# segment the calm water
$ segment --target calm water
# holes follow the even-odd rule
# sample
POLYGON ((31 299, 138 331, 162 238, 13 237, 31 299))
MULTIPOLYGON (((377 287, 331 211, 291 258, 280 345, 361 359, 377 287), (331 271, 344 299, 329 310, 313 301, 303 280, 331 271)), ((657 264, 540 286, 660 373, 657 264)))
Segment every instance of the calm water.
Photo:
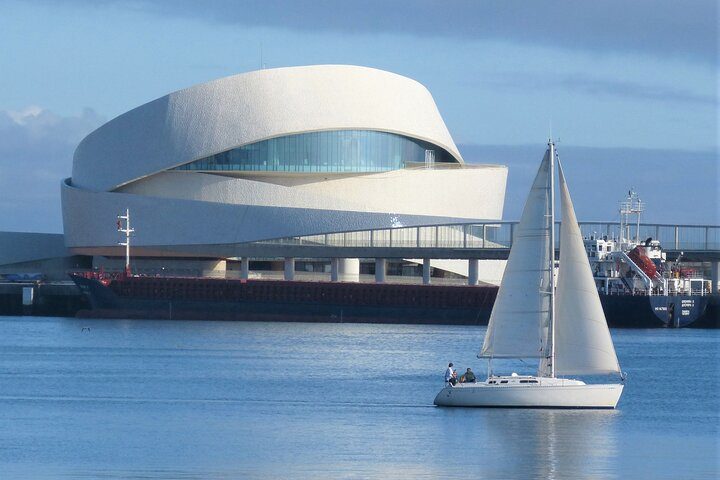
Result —
POLYGON ((720 421, 719 376, 720 330, 613 330, 620 361, 629 377, 618 411, 597 411, 444 409, 431 406, 448 361, 484 374, 484 367, 474 357, 485 331, 484 327, 286 324, 212 322, 122 321, 0 317, 0 477, 5 478, 602 478, 716 478, 720 470, 718 430, 720 421))

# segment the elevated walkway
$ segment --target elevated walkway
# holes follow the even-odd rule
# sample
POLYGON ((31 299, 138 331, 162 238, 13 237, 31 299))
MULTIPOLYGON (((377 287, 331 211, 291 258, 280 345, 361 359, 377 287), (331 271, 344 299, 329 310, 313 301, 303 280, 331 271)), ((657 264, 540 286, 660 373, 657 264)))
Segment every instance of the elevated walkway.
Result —
MULTIPOLYGON (((512 242, 517 222, 499 221, 488 221, 471 223, 410 227, 329 233, 325 234, 276 239, 229 246, 235 256, 259 257, 350 258, 418 258, 449 259, 507 259, 512 242)), ((659 240, 670 261, 682 253, 685 261, 720 261, 720 226, 706 225, 653 224, 640 224, 640 237, 659 240)), ((619 222, 579 222, 583 236, 618 237, 620 226, 619 222)), ((556 228, 559 232, 560 222, 556 222, 556 228)))

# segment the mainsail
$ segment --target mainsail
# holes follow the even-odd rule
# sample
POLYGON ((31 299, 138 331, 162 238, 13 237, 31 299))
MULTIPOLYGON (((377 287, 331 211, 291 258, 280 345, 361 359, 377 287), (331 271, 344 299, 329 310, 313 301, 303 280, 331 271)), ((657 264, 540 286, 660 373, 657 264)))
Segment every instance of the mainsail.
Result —
POLYGON ((534 181, 519 223, 515 229, 512 246, 503 277, 491 315, 480 357, 509 358, 522 358, 543 357, 547 355, 548 347, 547 343, 550 302, 549 296, 551 279, 549 266, 550 216, 550 161, 551 149, 548 148, 534 181))
POLYGON ((582 374, 598 374, 619 373, 620 369, 587 256, 562 168, 558 161, 562 219, 560 241, 560 254, 555 311, 554 334, 555 344, 555 375, 582 374))

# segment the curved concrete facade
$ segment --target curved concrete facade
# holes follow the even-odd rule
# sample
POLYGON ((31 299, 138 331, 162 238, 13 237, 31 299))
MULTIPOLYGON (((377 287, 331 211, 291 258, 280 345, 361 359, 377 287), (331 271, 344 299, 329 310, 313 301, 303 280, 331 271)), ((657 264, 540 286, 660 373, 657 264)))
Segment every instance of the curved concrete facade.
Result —
POLYGON ((462 163, 462 158, 449 133, 428 90, 416 81, 388 72, 364 67, 327 65, 263 70, 223 78, 175 92, 136 108, 108 122, 83 139, 75 152, 72 176, 74 186, 101 191, 110 190, 146 176, 236 147, 280 136, 311 131, 356 129, 392 132, 428 141, 446 150, 462 163))
MULTIPOLYGON (((108 122, 84 138, 75 152, 72 177, 62 183, 63 215, 66 245, 81 254, 103 251, 116 246, 115 215, 129 207, 137 230, 134 245, 147 248, 148 254, 192 253, 213 256, 213 245, 225 245, 294 236, 389 227, 400 224, 407 226, 501 218, 507 170, 503 165, 467 166, 463 160, 427 89, 413 80, 387 72, 363 67, 330 65, 263 70, 224 78, 175 92, 130 111, 108 122), (404 160, 404 167, 382 172, 362 171, 362 162, 353 159, 355 171, 279 172, 271 170, 239 171, 230 165, 201 164, 206 170, 179 170, 175 168, 242 147, 246 150, 265 140, 291 138, 300 134, 337 131, 386 132, 396 144, 421 142, 442 154, 443 162, 430 169, 404 160)), ((294 156, 317 155, 322 146, 305 155, 290 143, 294 156)), ((311 157, 303 167, 308 170, 321 164, 311 157)), ((348 152, 364 155, 345 139, 348 152)), ((376 158, 383 155, 379 145, 372 153, 376 158)), ((401 147, 394 155, 403 156, 401 147)))

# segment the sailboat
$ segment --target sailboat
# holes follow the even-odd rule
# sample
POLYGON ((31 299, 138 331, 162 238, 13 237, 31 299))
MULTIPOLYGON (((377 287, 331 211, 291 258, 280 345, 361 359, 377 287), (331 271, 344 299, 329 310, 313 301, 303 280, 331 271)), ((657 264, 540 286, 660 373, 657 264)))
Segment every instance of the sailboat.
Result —
POLYGON ((535 178, 514 237, 506 268, 491 316, 482 348, 477 357, 488 359, 488 378, 483 382, 448 385, 437 394, 434 403, 439 406, 551 408, 615 408, 623 391, 623 383, 591 384, 567 376, 619 374, 623 378, 592 274, 566 181, 553 142, 549 140, 547 149, 535 178), (537 375, 495 375, 492 369, 492 359, 535 359, 539 362, 537 375), (561 213, 559 270, 555 279, 554 178, 556 160, 558 166, 561 213))

